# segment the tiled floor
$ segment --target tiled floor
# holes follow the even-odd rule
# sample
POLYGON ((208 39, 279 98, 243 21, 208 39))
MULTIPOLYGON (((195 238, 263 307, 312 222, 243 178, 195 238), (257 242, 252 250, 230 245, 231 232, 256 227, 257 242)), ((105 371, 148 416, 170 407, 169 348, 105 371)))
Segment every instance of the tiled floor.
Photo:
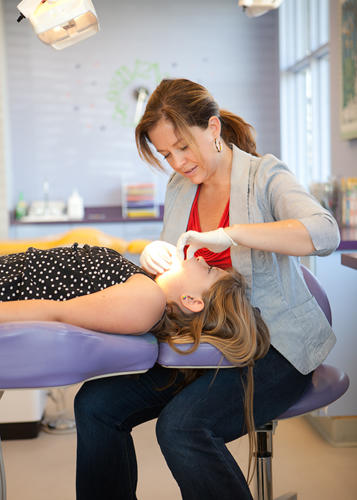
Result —
MULTIPOLYGON (((300 500, 355 500, 357 496, 357 448, 334 448, 323 440, 303 417, 279 422, 274 439, 274 497, 290 491, 298 491, 300 500)), ((8 492, 8 500, 74 500, 75 460, 75 434, 59 435, 52 435, 41 432, 37 440, 7 441, 3 443, 8 492)), ((149 422, 136 429, 134 433, 138 458, 139 472, 138 500, 178 500, 182 497, 166 465, 155 440, 154 422, 149 422)), ((229 445, 231 452, 242 466, 247 463, 247 442, 244 438, 229 445)))

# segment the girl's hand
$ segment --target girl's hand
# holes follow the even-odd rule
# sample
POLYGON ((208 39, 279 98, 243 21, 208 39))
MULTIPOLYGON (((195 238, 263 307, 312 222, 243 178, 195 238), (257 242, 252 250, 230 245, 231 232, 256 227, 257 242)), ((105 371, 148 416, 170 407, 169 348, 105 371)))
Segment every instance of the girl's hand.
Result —
POLYGON ((219 229, 202 233, 194 231, 189 231, 182 234, 177 243, 177 252, 179 257, 183 260, 184 258, 184 249, 186 245, 189 245, 186 258, 189 259, 193 257, 196 251, 202 248, 206 248, 216 253, 221 252, 232 246, 236 246, 237 244, 227 233, 223 228, 219 228, 219 229))
POLYGON ((176 247, 173 245, 164 241, 157 240, 150 243, 146 246, 141 254, 140 259, 140 263, 143 269, 148 272, 154 275, 161 274, 166 271, 171 267, 173 260, 176 256, 176 247))

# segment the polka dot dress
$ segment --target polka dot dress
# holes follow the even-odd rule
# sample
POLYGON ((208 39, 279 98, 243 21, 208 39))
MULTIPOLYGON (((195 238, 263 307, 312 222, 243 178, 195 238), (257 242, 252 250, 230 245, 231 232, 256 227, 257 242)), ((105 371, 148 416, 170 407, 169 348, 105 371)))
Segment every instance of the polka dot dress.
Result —
POLYGON ((96 292, 116 284, 123 283, 133 275, 139 273, 146 274, 142 269, 129 261, 117 252, 111 249, 100 247, 91 247, 87 245, 80 247, 75 243, 72 247, 61 247, 45 250, 30 248, 25 252, 0 257, 0 302, 7 301, 37 299, 49 299, 61 301, 96 292))

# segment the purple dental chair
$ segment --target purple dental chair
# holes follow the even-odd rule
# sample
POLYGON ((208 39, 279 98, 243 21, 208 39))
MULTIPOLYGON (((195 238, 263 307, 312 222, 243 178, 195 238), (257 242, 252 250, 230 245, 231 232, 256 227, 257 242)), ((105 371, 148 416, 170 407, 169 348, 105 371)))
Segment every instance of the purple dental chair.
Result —
MULTIPOLYGON (((157 362, 166 367, 216 368, 217 366, 229 369, 230 363, 213 346, 203 343, 196 352, 185 356, 175 353, 165 342, 159 346, 154 336, 149 333, 138 336, 104 334, 56 322, 11 322, 0 325, 0 398, 4 390, 18 388, 42 388, 69 385, 95 378, 114 375, 145 372, 157 362)), ((314 373, 311 385, 300 400, 277 419, 290 418, 326 406, 340 397, 347 390, 349 383, 348 377, 338 369, 327 365, 321 365, 314 373)), ((258 495, 257 500, 272 500, 272 437, 276 420, 257 430, 258 445, 257 457, 258 461, 257 474, 258 495)), ((304 277, 310 290, 331 323, 331 310, 326 295, 316 279, 307 269, 303 268, 304 277)), ((0 448, 0 500, 6 500, 5 472, 0 448)), ((294 494, 280 498, 282 500, 292 500, 297 498, 294 494)))
MULTIPOLYGON (((92 331, 66 324, 53 322, 8 322, 0 325, 0 400, 4 390, 11 389, 43 388, 70 385, 96 378, 117 375, 143 373, 152 367, 158 359, 158 344, 156 338, 149 333, 140 336, 126 335, 112 335, 92 331)), ((6 500, 6 491, 5 472, 0 443, 0 500, 6 500)))
MULTIPOLYGON (((314 371, 311 383, 301 398, 291 407, 276 419, 257 429, 257 463, 256 482, 257 500, 273 500, 272 471, 273 441, 273 434, 279 420, 297 416, 325 407, 338 399, 347 391, 349 384, 349 377, 341 370, 327 364, 322 364, 314 371)), ((175 352, 166 343, 160 343, 158 363, 169 368, 215 368, 219 366, 224 369, 232 366, 215 347, 207 343, 203 344, 192 354, 182 355, 175 352)), ((330 324, 332 325, 330 305, 326 294, 315 276, 305 267, 301 266, 305 281, 310 291, 325 314, 330 324)), ((297 500, 297 493, 288 493, 275 500, 297 500)), ((179 346, 181 350, 188 350, 190 345, 179 346)))

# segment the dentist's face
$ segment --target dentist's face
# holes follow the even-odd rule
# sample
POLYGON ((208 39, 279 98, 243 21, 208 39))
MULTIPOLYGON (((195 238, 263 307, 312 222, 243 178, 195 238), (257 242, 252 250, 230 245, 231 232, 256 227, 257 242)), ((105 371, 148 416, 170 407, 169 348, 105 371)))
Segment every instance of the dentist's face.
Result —
POLYGON ((169 120, 162 119, 149 131, 149 139, 156 149, 167 161, 176 172, 187 178, 194 184, 200 184, 206 181, 212 174, 215 167, 214 161, 217 157, 214 150, 214 131, 208 126, 206 130, 196 126, 190 127, 190 131, 198 148, 199 155, 191 149, 190 145, 181 137, 176 132, 173 125, 169 120))

